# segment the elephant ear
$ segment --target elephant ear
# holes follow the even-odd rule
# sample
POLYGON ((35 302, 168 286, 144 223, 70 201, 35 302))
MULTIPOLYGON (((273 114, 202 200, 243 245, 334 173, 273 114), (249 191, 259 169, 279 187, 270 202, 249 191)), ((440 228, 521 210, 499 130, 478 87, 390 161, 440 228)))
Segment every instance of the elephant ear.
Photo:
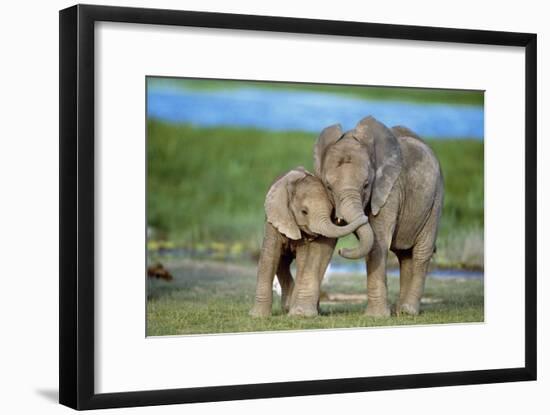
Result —
POLYGON ((391 130, 373 117, 369 116, 361 120, 356 127, 354 131, 355 138, 366 145, 371 156, 374 160, 375 172, 375 177, 371 197, 371 212, 375 215, 377 215, 386 202, 390 192, 399 176, 402 168, 402 156, 398 140, 391 130))
POLYGON ((327 127, 322 131, 317 140, 314 149, 314 171, 316 176, 321 177, 322 160, 324 156, 325 152, 327 148, 338 140, 343 134, 340 124, 336 124, 331 126, 327 127))
POLYGON ((294 240, 301 239, 301 233, 289 206, 291 194, 296 182, 306 177, 309 173, 302 168, 298 168, 290 171, 275 181, 268 191, 265 201, 265 210, 268 222, 272 224, 276 229, 287 237, 294 240))
POLYGON ((399 125, 391 128, 391 130, 395 137, 411 137, 415 138, 419 140, 422 140, 418 135, 407 127, 399 125))

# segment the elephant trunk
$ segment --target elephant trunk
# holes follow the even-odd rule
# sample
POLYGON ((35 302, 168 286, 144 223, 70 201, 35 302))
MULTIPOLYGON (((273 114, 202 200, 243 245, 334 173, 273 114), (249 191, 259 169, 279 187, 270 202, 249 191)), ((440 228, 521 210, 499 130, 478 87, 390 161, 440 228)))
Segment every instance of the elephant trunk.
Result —
MULTIPOLYGON (((344 248, 339 250, 340 255, 348 259, 358 259, 367 256, 373 247, 374 241, 374 235, 371 227, 369 223, 365 223, 356 230, 356 234, 359 240, 358 246, 354 248, 344 248)), ((358 191, 353 191, 345 193, 341 199, 340 208, 339 210, 347 222, 351 223, 359 217, 365 216, 365 215, 360 195, 358 191)))
POLYGON ((328 216, 324 216, 320 218, 316 221, 310 224, 309 228, 312 232, 331 238, 338 238, 346 236, 350 234, 360 227, 368 222, 368 218, 364 214, 356 218, 355 220, 344 226, 338 226, 332 223, 332 222, 328 216))
POLYGON ((339 254, 343 257, 349 259, 359 259, 367 256, 371 250, 374 242, 374 235, 371 227, 368 223, 358 228, 356 232, 359 239, 359 245, 354 248, 343 248, 339 250, 339 254))

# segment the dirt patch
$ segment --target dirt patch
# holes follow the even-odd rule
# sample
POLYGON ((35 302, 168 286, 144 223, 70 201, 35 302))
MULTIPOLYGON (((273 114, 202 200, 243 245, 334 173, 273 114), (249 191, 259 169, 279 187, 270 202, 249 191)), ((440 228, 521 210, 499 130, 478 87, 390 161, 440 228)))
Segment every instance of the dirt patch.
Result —
POLYGON ((256 273, 256 267, 252 265, 245 265, 223 262, 205 260, 185 259, 176 260, 164 261, 163 262, 166 268, 177 273, 183 272, 202 275, 203 274, 213 274, 223 276, 241 275, 244 276, 254 276, 256 273))
POLYGON ((421 304, 433 304, 442 303, 443 301, 443 299, 439 298, 423 297, 421 300, 421 304))
POLYGON ((342 303, 357 304, 365 302, 367 298, 366 292, 365 294, 357 294, 335 293, 326 293, 326 295, 321 298, 321 304, 337 304, 342 303))
MULTIPOLYGON (((321 298, 321 303, 324 304, 331 305, 343 303, 356 304, 362 303, 366 302, 367 298, 367 294, 365 293, 356 294, 340 293, 329 293, 323 292, 321 298)), ((422 304, 434 304, 443 302, 443 299, 440 298, 424 297, 420 300, 422 304)))

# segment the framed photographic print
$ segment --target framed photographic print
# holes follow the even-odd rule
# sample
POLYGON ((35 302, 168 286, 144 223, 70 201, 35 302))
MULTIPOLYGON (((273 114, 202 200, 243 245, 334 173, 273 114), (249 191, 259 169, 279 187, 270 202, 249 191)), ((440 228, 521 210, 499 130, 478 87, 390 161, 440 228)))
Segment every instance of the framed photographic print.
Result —
POLYGON ((87 409, 536 380, 536 34, 211 13, 79 5, 60 11, 60 403, 79 409, 87 409))

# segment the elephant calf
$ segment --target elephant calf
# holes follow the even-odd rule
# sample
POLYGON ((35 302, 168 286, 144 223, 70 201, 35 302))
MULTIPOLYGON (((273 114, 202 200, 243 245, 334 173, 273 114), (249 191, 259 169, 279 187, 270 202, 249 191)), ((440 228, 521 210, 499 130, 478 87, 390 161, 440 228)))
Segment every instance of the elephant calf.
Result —
POLYGON ((339 255, 351 259, 366 258, 367 280, 367 316, 386 317, 390 315, 388 299, 386 269, 389 249, 397 255, 400 266, 400 293, 395 312, 413 315, 418 315, 428 266, 434 252, 444 195, 443 179, 439 162, 434 152, 413 132, 405 127, 397 126, 390 129, 370 115, 361 120, 354 129, 344 133, 339 125, 328 127, 321 132, 314 149, 315 174, 321 178, 335 206, 336 217, 349 221, 367 213, 370 221, 356 230, 359 241, 357 248, 342 249, 339 255))
POLYGON ((337 239, 353 232, 369 220, 364 214, 345 226, 338 226, 332 223, 331 218, 333 208, 321 180, 302 168, 296 168, 279 177, 268 191, 265 201, 266 220, 264 237, 258 266, 255 304, 250 312, 250 316, 259 317, 270 316, 272 311, 272 289, 274 276, 277 275, 282 291, 281 300, 283 311, 289 311, 289 315, 313 316, 318 314, 318 304, 321 281, 331 258, 337 239), (297 272, 295 283, 291 274, 290 266, 295 257, 297 272))

